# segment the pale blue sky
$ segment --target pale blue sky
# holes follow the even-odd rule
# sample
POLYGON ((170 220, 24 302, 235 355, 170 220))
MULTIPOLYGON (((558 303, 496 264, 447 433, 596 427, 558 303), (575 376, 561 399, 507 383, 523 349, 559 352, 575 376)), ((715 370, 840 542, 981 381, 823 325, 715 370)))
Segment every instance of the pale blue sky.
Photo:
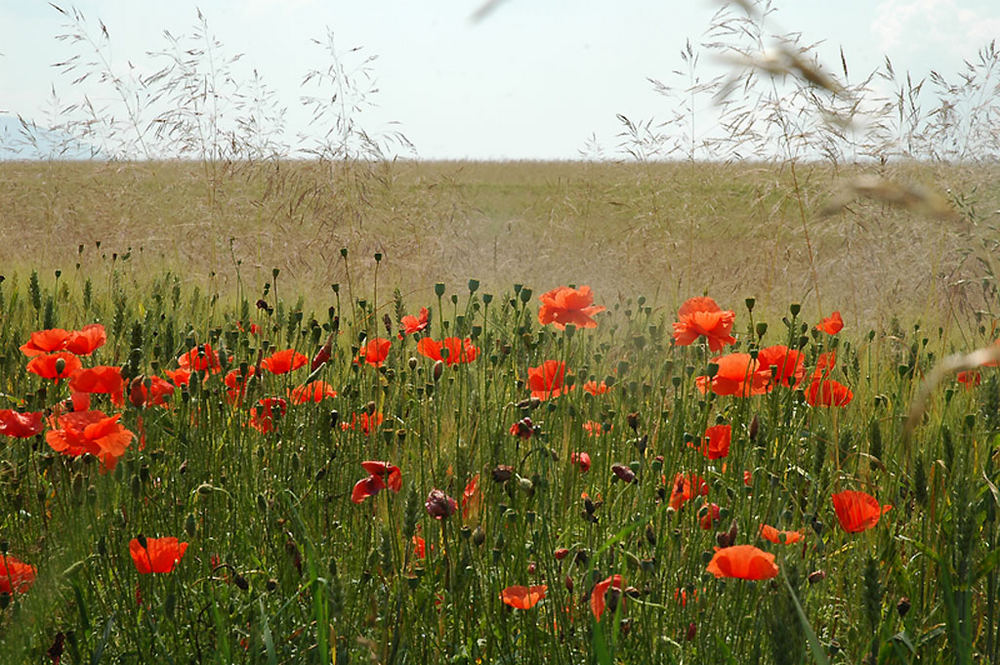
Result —
MULTIPOLYGON (((469 21, 480 0, 351 0, 175 0, 169 3, 115 0, 81 0, 75 4, 95 31, 99 17, 111 32, 110 58, 117 71, 126 72, 129 61, 141 71, 153 71, 155 66, 143 53, 166 48, 161 33, 190 34, 199 6, 227 54, 244 53, 240 72, 255 67, 288 107, 289 140, 306 127, 300 85, 306 71, 328 64, 310 38, 322 38, 329 26, 342 50, 357 46, 378 58, 372 65, 378 84, 377 109, 360 120, 368 131, 379 132, 395 120, 422 158, 529 159, 575 159, 593 133, 610 157, 615 151, 618 113, 637 119, 668 115, 669 106, 646 79, 671 80, 671 71, 682 67, 679 54, 687 39, 699 44, 718 5, 707 0, 505 0, 482 22, 469 21)), ((875 69, 888 54, 897 68, 923 77, 931 67, 951 73, 1000 32, 1000 1, 977 0, 783 0, 773 18, 774 29, 801 31, 805 42, 824 40, 823 60, 839 70, 838 48, 843 47, 853 76, 875 69)), ((79 101, 85 91, 98 103, 109 89, 74 86, 50 66, 75 52, 70 44, 54 40, 65 20, 43 0, 0 0, 0 111, 38 118, 53 85, 64 103, 79 101)), ((704 63, 703 76, 712 75, 714 64, 704 63)))

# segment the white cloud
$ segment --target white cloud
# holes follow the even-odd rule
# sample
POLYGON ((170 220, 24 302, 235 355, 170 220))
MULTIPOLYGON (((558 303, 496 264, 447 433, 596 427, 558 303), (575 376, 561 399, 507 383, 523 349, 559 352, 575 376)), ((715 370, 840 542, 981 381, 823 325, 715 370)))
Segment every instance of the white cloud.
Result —
POLYGON ((982 47, 1000 34, 1000 9, 988 2, 974 2, 970 8, 968 0, 962 0, 960 8, 958 0, 885 0, 877 7, 875 19, 871 28, 883 52, 911 53, 921 51, 943 51, 950 55, 969 57, 971 49, 982 47))

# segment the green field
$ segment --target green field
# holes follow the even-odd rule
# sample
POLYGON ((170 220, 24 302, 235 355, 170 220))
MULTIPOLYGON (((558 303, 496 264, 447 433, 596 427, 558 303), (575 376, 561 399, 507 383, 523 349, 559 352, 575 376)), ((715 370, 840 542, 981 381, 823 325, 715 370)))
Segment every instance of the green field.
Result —
POLYGON ((878 170, 810 164, 588 163, 275 163, 221 165, 166 163, 0 163, 0 480, 1 662, 124 663, 1000 663, 1000 377, 997 373, 996 213, 1000 204, 995 168, 912 164, 878 170), (821 214, 843 181, 872 173, 942 192, 955 214, 930 217, 911 202, 864 196, 833 215, 821 214), (559 327, 546 320, 543 294, 564 284, 593 288, 596 328, 559 327), (732 315, 707 314, 694 326, 681 303, 706 294, 732 315), (872 495, 875 513, 836 507, 847 491, 872 495), (751 570, 718 562, 752 547, 756 558, 751 570), (187 550, 154 555, 158 538, 178 538, 187 550), (429 328, 404 335, 408 322, 427 307, 429 328), (453 352, 436 358, 429 341, 455 337, 453 352), (843 331, 816 328, 836 310, 843 316, 843 331), (511 599, 516 586, 536 587, 531 602, 511 599), (74 333, 101 323, 106 342, 74 333), (537 375, 546 364, 566 368, 547 383, 537 375), (760 535, 764 524, 787 532, 774 543, 760 535), (384 361, 369 343, 390 341, 384 361), (310 362, 330 340, 328 361, 310 362), (281 371, 291 349, 303 357, 281 371), (317 401, 297 401, 305 384, 317 401))

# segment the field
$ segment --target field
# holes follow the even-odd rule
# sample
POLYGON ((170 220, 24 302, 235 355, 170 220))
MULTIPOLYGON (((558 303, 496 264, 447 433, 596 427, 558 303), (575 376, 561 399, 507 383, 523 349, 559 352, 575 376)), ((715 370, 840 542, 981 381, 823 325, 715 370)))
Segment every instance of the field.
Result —
POLYGON ((1000 202, 996 167, 915 163, 865 168, 812 163, 479 163, 277 162, 0 163, 0 342, 1 662, 85 663, 584 663, 1000 663, 1000 377, 997 373, 996 217, 1000 202))

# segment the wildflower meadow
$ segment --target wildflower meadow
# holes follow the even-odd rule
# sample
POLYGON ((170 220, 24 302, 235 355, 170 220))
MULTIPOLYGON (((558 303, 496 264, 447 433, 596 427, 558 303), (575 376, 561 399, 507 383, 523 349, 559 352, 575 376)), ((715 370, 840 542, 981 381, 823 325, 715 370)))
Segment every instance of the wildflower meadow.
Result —
POLYGON ((994 328, 964 342, 915 326, 892 337, 860 328, 836 310, 809 315, 795 303, 777 321, 760 318, 753 299, 731 303, 696 295, 671 307, 630 298, 614 302, 585 285, 555 285, 547 292, 519 284, 502 293, 486 293, 475 278, 456 289, 437 283, 429 300, 349 298, 335 283, 327 310, 311 311, 278 297, 278 269, 255 301, 245 297, 226 307, 166 274, 146 286, 26 279, 0 282, 3 516, 0 628, 5 662, 419 663, 629 662, 836 663, 997 662, 1000 381, 994 328))

